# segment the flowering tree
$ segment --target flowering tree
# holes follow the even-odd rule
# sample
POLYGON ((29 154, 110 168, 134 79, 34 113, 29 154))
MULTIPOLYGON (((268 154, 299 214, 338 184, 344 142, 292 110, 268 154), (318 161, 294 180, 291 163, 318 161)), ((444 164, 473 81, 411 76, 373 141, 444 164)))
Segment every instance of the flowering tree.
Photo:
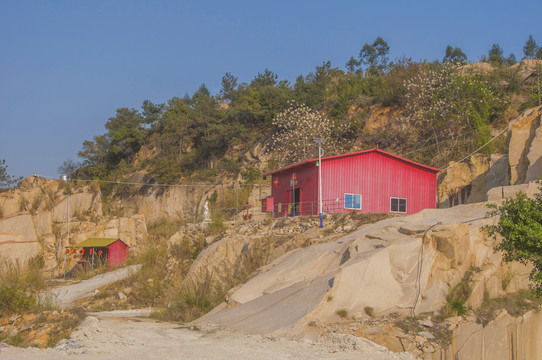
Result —
POLYGON ((302 104, 298 104, 294 101, 290 101, 286 110, 278 114, 273 120, 272 124, 277 130, 272 137, 271 148, 279 157, 279 166, 285 165, 318 156, 318 146, 315 141, 317 139, 322 139, 326 155, 338 154, 342 149, 342 144, 341 140, 346 129, 343 125, 337 124, 327 118, 320 113, 302 104))
POLYGON ((440 69, 423 71, 413 78, 406 82, 406 101, 403 119, 406 126, 403 137, 405 141, 418 148, 424 148, 431 146, 443 158, 473 150, 474 147, 482 145, 491 138, 489 124, 499 118, 507 104, 503 95, 489 84, 476 76, 462 76, 458 74, 456 65, 449 64, 440 69))

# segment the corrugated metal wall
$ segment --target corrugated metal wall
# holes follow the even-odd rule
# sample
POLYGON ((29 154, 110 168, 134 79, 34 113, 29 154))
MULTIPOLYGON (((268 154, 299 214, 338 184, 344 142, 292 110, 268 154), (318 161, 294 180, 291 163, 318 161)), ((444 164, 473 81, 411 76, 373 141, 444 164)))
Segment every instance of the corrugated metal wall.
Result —
POLYGON ((317 198, 317 168, 314 163, 308 163, 277 174, 273 174, 271 181, 272 190, 271 192, 275 203, 274 208, 276 213, 283 213, 287 208, 287 204, 292 202, 292 187, 289 182, 294 172, 298 178, 298 182, 295 188, 300 188, 300 198, 295 201, 301 204, 300 215, 304 215, 317 214, 316 206, 317 198), (277 188, 274 182, 278 178, 279 184, 277 188))
POLYGON ((128 247, 120 241, 116 241, 107 248, 109 249, 108 256, 108 262, 110 266, 118 266, 123 264, 127 262, 128 256, 128 247))
POLYGON ((324 160, 322 166, 323 200, 337 199, 344 201, 344 193, 358 194, 362 196, 361 205, 362 211, 373 212, 390 212, 390 197, 407 198, 407 213, 412 214, 426 208, 436 208, 436 177, 435 173, 378 152, 371 152, 357 156, 348 156, 334 159, 324 160))

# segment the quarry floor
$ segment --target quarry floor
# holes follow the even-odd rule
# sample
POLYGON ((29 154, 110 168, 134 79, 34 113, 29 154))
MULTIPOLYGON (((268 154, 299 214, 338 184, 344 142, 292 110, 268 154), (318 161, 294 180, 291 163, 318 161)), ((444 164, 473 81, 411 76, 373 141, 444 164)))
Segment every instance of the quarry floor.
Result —
POLYGON ((395 359, 401 360, 413 359, 410 354, 389 352, 383 348, 364 339, 344 335, 332 334, 327 337, 315 340, 295 340, 254 335, 223 329, 211 324, 203 324, 198 328, 162 322, 144 318, 130 318, 94 317, 90 316, 84 322, 71 336, 69 340, 63 340, 53 349, 17 348, 0 344, 0 358, 17 360, 28 359, 58 360, 63 359, 216 359, 252 360, 257 359, 364 359, 382 360, 395 359))

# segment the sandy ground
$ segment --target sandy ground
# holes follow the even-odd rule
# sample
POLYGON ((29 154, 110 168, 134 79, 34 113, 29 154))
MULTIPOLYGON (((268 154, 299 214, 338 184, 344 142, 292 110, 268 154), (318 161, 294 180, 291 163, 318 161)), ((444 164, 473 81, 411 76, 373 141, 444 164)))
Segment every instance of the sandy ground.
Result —
POLYGON ((378 360, 399 359, 414 359, 408 354, 392 353, 367 340, 346 335, 332 334, 325 338, 314 341, 310 340, 293 340, 255 335, 249 335, 239 332, 223 329, 209 323, 201 324, 199 328, 192 329, 174 324, 139 318, 115 318, 107 317, 99 318, 91 316, 74 332, 69 340, 63 340, 53 349, 20 349, 0 344, 0 359, 12 360, 33 359, 53 360, 72 359, 128 359, 132 360, 143 359, 223 359, 248 360, 271 359, 275 360, 288 359, 368 359, 378 360))

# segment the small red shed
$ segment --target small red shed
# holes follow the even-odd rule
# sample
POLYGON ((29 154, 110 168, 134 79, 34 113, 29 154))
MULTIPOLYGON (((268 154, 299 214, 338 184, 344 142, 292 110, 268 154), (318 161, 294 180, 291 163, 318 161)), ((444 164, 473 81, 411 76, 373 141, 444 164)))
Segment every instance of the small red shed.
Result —
POLYGON ((93 268, 98 263, 107 263, 108 268, 122 265, 126 263, 129 253, 129 246, 120 239, 110 238, 90 238, 76 245, 72 246, 74 249, 78 249, 79 253, 83 255, 83 259, 87 262, 92 264, 93 268))
POLYGON ((321 164, 318 164, 318 159, 310 159, 263 174, 271 177, 271 196, 275 199, 272 211, 276 216, 311 215, 319 214, 319 200, 318 166, 321 166, 323 212, 332 213, 350 211, 379 212, 411 214, 427 208, 436 208, 436 196, 437 174, 441 170, 427 166, 375 148, 357 152, 322 158, 321 164))
POLYGON ((266 198, 261 199, 262 208, 261 211, 264 212, 272 212, 273 210, 273 203, 274 199, 270 196, 264 197, 266 198))

